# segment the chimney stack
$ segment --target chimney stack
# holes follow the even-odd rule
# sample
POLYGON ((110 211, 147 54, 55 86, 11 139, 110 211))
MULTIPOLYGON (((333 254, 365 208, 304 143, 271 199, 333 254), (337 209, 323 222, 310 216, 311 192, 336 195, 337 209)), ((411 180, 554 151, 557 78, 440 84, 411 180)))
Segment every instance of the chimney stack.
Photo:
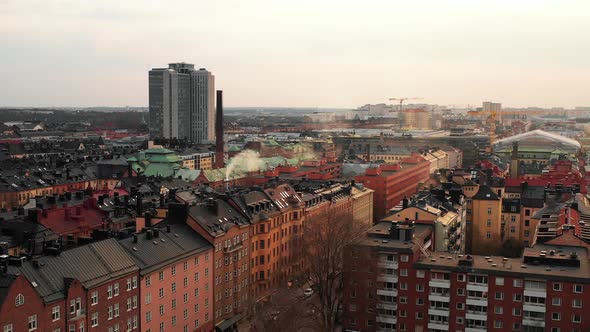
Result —
POLYGON ((215 164, 216 169, 224 167, 224 142, 223 119, 223 105, 222 90, 216 90, 216 112, 215 129, 216 141, 215 164))

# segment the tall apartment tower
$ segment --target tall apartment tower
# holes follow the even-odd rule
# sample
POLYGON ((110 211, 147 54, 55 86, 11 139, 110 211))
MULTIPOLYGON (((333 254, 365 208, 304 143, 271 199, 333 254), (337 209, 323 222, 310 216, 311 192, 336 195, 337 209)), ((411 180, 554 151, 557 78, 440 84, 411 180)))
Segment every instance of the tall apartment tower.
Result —
POLYGON ((210 72, 203 68, 196 70, 193 64, 182 63, 171 63, 168 68, 154 68, 149 71, 149 119, 150 137, 175 138, 186 139, 195 143, 209 143, 215 141, 215 95, 214 76, 210 72))
POLYGON ((502 107, 502 104, 488 101, 484 101, 482 104, 482 109, 484 112, 489 111, 501 111, 502 107))

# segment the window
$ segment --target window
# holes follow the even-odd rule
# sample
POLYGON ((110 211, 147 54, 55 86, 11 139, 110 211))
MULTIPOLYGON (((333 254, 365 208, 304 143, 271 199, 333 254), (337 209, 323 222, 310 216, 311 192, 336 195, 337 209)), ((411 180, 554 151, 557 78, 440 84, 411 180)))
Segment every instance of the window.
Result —
POLYGON ((561 317, 559 312, 553 312, 552 315, 552 320, 557 321, 561 320, 561 317))
POLYGON ((131 278, 127 278, 126 283, 127 287, 126 290, 129 291, 132 289, 132 283, 131 278))
POLYGON ((184 277, 183 282, 183 286, 186 287, 188 286, 188 277, 184 277))
POLYGON ((416 277, 419 278, 424 278, 425 274, 423 270, 417 270, 416 273, 416 277))
POLYGON ((486 238, 489 239, 491 239, 491 232, 488 231, 486 234, 486 238))
POLYGON ((98 312, 94 312, 96 313, 92 313, 91 318, 91 326, 94 327, 98 326, 98 312))
POLYGON ((119 284, 117 283, 115 283, 113 289, 114 296, 118 296, 119 294, 119 284))
POLYGON ((164 305, 160 305, 159 308, 159 312, 160 316, 164 315, 165 310, 164 309, 164 305))
POLYGON ((562 284, 560 283, 553 283, 553 290, 556 291, 562 291, 562 284))
POLYGON ((464 318, 462 317, 456 317, 456 323, 460 325, 464 324, 464 318))
POLYGON ((112 320, 113 318, 113 310, 112 306, 109 306, 108 309, 108 313, 107 320, 112 320))
POLYGON ((3 332, 13 332, 13 326, 12 324, 8 324, 3 327, 3 332))
POLYGON ((176 266, 172 266, 171 271, 171 273, 173 276, 176 275, 176 266))
POLYGON ((29 331, 33 331, 37 329, 37 315, 33 315, 28 317, 28 329, 29 331))
POLYGON ((561 298, 559 297, 555 297, 553 298, 552 299, 552 305, 555 306, 561 306, 561 298))
POLYGON ((349 307, 349 312, 356 312, 357 310, 356 304, 350 304, 349 307))
POLYGON ((583 289, 582 285, 577 284, 573 286, 573 289, 574 293, 582 293, 583 289))
POLYGON ((512 314, 514 315, 512 316, 520 316, 521 314, 521 309, 519 308, 513 308, 512 314))
POLYGON ((98 291, 93 291, 91 295, 91 305, 94 305, 98 304, 98 291))
POLYGON ((400 269, 400 276, 408 276, 408 270, 406 269, 400 269))
POLYGON ((118 317, 119 315, 119 304, 117 303, 115 304, 114 305, 114 317, 118 317))
POLYGON ((406 304, 407 302, 407 297, 403 297, 403 296, 399 298, 400 303, 406 304))
POLYGON ((502 292, 496 292, 495 295, 495 299, 498 300, 503 300, 504 296, 504 293, 502 292))
POLYGON ((465 289, 461 288, 457 288, 457 295, 460 296, 464 296, 465 294, 465 289))
POLYGON ((422 298, 416 298, 416 305, 423 305, 424 303, 424 299, 422 298))
POLYGON ((131 311, 132 307, 132 300, 131 298, 127 298, 127 311, 131 311))
POLYGON ((138 285, 138 281, 137 276, 134 276, 132 279, 132 288, 135 289, 136 289, 138 285))
POLYGON ((503 286, 504 284, 504 278, 502 277, 496 277, 495 280, 497 286, 503 286))
POLYGON ((52 321, 56 321, 60 319, 60 306, 56 306, 52 307, 52 321))
POLYGON ((457 277, 457 281, 460 282, 465 282, 465 274, 458 274, 457 277))
POLYGON ((153 319, 152 318, 151 311, 147 311, 149 312, 146 312, 146 321, 149 322, 153 319))
POLYGON ((416 312, 416 319, 423 319, 423 313, 421 312, 416 312))
POLYGON ((171 290, 173 294, 176 290, 176 284, 174 281, 171 285, 171 290))
POLYGON ((522 287, 523 282, 522 279, 513 279, 513 287, 517 287, 518 288, 522 287))
POLYGON ((573 314, 572 317, 572 322, 576 323, 580 323, 581 321, 581 316, 577 314, 573 314))
POLYGON ((408 262, 409 260, 409 256, 407 255, 401 255, 400 258, 401 261, 404 262, 408 262))
POLYGON ((147 276, 145 279, 145 283, 146 287, 149 287, 151 284, 151 276, 147 276))
POLYGON ((19 293, 16 297, 15 300, 15 304, 17 307, 22 306, 25 302, 25 300, 24 295, 19 293))
POLYGON ((487 208, 487 214, 490 215, 492 214, 492 208, 487 208))
POLYGON ((572 307, 577 308, 581 308, 582 306, 582 300, 580 299, 576 299, 572 300, 572 307))
POLYGON ((522 294, 513 294, 513 301, 516 302, 522 302, 522 294))
POLYGON ((459 310, 464 310, 464 304, 460 302, 459 302, 457 303, 456 304, 456 309, 459 310))
POLYGON ((164 280, 164 271, 160 271, 159 274, 159 280, 162 281, 164 280))
POLYGON ((521 327, 521 324, 519 323, 513 323, 512 326, 512 330, 515 331, 520 331, 521 327))
POLYGON ((188 270, 188 261, 186 261, 183 263, 183 267, 184 271, 188 270))
POLYGON ((503 322, 501 321, 494 321, 494 328, 499 329, 503 327, 503 322))
POLYGON ((149 294, 146 294, 145 301, 146 304, 150 304, 151 302, 151 293, 147 293, 149 294))
POLYGON ((84 323, 82 320, 79 324, 80 324, 79 327, 79 332, 84 332, 85 328, 84 323))
POLYGON ((134 309, 137 308, 137 295, 134 295, 133 297, 132 304, 133 302, 133 307, 134 309))
POLYGON ((161 288, 159 290, 159 297, 162 298, 164 297, 164 290, 165 289, 161 288))
POLYGON ((172 324, 172 326, 175 326, 177 322, 176 315, 173 315, 171 320, 172 324))
POLYGON ((497 314, 503 314, 503 307, 499 306, 495 306, 497 307, 494 307, 494 313, 497 314))

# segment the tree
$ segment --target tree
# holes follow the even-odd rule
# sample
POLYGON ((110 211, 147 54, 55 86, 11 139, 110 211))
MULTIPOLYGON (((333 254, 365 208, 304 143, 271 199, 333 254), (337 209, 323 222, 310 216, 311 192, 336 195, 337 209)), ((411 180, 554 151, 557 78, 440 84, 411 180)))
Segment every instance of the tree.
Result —
POLYGON ((329 209, 325 211, 306 218, 304 225, 302 249, 303 257, 312 287, 317 295, 319 304, 311 304, 317 308, 319 322, 323 331, 334 331, 336 323, 340 320, 342 289, 343 291, 342 278, 343 256, 345 246, 363 232, 362 226, 354 222, 351 209, 337 212, 329 209))

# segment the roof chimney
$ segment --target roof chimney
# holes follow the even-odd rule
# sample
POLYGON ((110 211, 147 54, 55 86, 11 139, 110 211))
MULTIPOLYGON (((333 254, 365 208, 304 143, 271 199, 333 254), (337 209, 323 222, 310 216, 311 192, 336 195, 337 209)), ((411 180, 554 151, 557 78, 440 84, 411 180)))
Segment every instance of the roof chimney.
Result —
POLYGON ((216 112, 215 129, 216 141, 215 164, 215 168, 224 168, 224 141, 223 118, 223 105, 222 90, 216 90, 216 112))

